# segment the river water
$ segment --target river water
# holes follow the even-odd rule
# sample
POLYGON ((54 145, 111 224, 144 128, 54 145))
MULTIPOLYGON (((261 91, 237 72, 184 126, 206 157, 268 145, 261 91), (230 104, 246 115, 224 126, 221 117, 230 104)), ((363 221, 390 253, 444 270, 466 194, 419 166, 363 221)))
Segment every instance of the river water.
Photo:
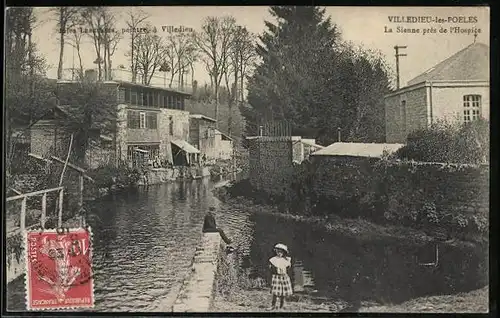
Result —
MULTIPOLYGON (((363 242, 326 232, 320 228, 305 227, 302 223, 266 214, 251 213, 251 207, 220 202, 210 191, 218 184, 207 179, 172 183, 139 189, 128 193, 105 198, 93 203, 89 220, 93 230, 95 298, 95 310, 100 311, 145 311, 151 309, 151 305, 166 297, 173 288, 182 282, 201 236, 201 231, 204 215, 211 205, 217 208, 216 218, 218 223, 233 240, 242 261, 240 267, 249 269, 253 278, 267 278, 266 266, 273 245, 279 241, 289 245, 296 266, 311 276, 306 282, 306 291, 343 299, 352 303, 368 300, 397 302, 428 294, 446 294, 470 290, 484 286, 488 280, 485 267, 485 250, 446 249, 441 251, 439 267, 419 266, 415 256, 421 252, 415 248, 400 245, 396 242, 373 241, 363 242)), ((8 285, 8 306, 10 310, 24 310, 24 294, 23 277, 8 285)))

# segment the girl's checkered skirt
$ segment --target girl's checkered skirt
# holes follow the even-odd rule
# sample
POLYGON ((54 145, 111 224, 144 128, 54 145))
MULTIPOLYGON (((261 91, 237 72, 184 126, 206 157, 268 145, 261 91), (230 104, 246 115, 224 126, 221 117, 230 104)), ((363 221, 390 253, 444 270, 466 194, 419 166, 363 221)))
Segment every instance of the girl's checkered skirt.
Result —
POLYGON ((273 274, 272 277, 272 284, 271 293, 276 296, 287 296, 292 295, 293 291, 292 290, 292 286, 291 281, 288 275, 286 274, 273 274))

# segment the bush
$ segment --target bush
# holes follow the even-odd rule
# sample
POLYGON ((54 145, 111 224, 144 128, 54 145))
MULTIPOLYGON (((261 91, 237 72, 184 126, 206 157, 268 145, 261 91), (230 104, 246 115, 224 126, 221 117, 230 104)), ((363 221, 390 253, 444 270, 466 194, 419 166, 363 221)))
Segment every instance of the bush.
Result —
POLYGON ((98 188, 103 188, 110 189, 114 187, 120 188, 124 188, 136 185, 140 178, 141 174, 138 169, 128 167, 128 165, 124 164, 119 164, 117 168, 113 164, 109 164, 104 166, 99 167, 91 171, 89 171, 89 175, 95 180, 95 186, 98 188))
POLYGON ((409 134, 407 138, 407 144, 396 152, 396 157, 401 159, 430 162, 454 163, 475 164, 489 162, 489 121, 482 119, 465 124, 458 125, 441 121, 428 128, 415 131, 409 134))

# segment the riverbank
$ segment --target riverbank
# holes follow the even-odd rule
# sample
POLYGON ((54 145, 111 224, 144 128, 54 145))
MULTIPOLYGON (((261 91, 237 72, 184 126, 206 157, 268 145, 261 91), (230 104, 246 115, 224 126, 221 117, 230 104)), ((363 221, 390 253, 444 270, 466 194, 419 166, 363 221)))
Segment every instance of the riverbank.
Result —
MULTIPOLYGON (((351 311, 347 303, 341 300, 321 298, 303 294, 291 296, 283 311, 290 312, 363 312, 418 313, 422 312, 443 313, 484 313, 488 312, 488 285, 486 287, 476 290, 470 292, 453 295, 444 295, 424 297, 417 298, 400 304, 379 304, 371 302, 361 302, 361 308, 351 311)), ((228 297, 217 296, 214 301, 213 310, 219 312, 262 312, 269 311, 271 298, 269 288, 260 290, 240 289, 232 295, 228 297)))
MULTIPOLYGON (((258 204, 249 195, 232 197, 227 190, 232 184, 226 184, 213 190, 216 196, 235 211, 244 211, 254 215, 267 215, 263 220, 284 224, 288 227, 293 226, 289 233, 297 233, 297 228, 308 229, 303 232, 319 233, 326 240, 329 232, 334 237, 333 242, 342 238, 355 241, 362 246, 371 246, 377 244, 388 248, 385 253, 392 253, 396 250, 398 255, 391 258, 387 261, 393 264, 395 272, 387 272, 392 278, 384 278, 386 284, 392 281, 410 281, 408 274, 425 283, 443 275, 448 277, 446 283, 434 281, 436 288, 427 288, 429 292, 398 300, 390 300, 374 290, 369 292, 370 288, 377 288, 383 284, 375 275, 366 287, 358 287, 372 295, 368 297, 361 295, 347 300, 345 293, 357 294, 358 290, 349 292, 349 285, 338 285, 340 290, 328 295, 311 291, 294 295, 287 304, 285 311, 294 312, 395 312, 485 312, 488 308, 488 294, 486 265, 487 242, 480 240, 475 241, 443 238, 419 229, 396 225, 378 224, 359 218, 347 218, 334 215, 324 216, 308 216, 285 213, 276 205, 262 203, 258 204), (392 258, 403 257, 404 253, 410 254, 422 247, 432 250, 439 244, 440 248, 439 265, 431 269, 409 264, 392 258), (465 276, 472 275, 482 282, 478 284, 471 284, 461 290, 466 292, 449 295, 444 295, 460 289, 447 287, 467 279, 460 276, 464 254, 468 258, 465 263, 472 262, 474 270, 465 276), (406 273, 405 270, 399 270, 400 266, 416 266, 416 271, 406 273), (402 245, 410 248, 407 252, 403 252, 402 245), (475 263, 476 256, 480 259, 479 263, 475 263), (423 295, 434 295, 421 297, 423 295)), ((270 310, 270 288, 264 284, 256 288, 252 282, 256 278, 251 278, 243 270, 236 288, 230 293, 219 293, 215 299, 213 311, 261 312, 270 310)), ((337 263, 331 265, 330 270, 340 274, 350 275, 349 271, 339 270, 339 262, 347 257, 332 252, 331 256, 337 263)), ((365 269, 360 269, 366 274, 381 264, 367 263, 365 269)), ((330 259, 323 257, 321 262, 327 262, 316 270, 327 270, 330 259)), ((384 263, 380 254, 375 253, 370 256, 379 263, 384 263)), ((387 290, 394 289, 396 294, 399 287, 387 284, 387 290)))
MULTIPOLYGON (((252 212, 277 216, 283 219, 293 220, 306 223, 310 226, 318 226, 323 228, 330 232, 334 232, 341 235, 362 240, 385 239, 393 239, 413 245, 421 245, 433 242, 439 239, 423 230, 416 229, 404 226, 392 225, 382 225, 360 218, 353 219, 340 217, 336 215, 320 216, 308 216, 285 213, 281 212, 279 207, 274 205, 261 203, 257 205, 251 198, 239 196, 237 197, 228 196, 227 189, 231 187, 231 184, 227 184, 214 189, 214 194, 222 201, 228 203, 237 208, 244 208, 252 206, 252 212)), ((457 239, 451 239, 441 241, 445 244, 452 246, 472 246, 476 241, 465 241, 457 239)))

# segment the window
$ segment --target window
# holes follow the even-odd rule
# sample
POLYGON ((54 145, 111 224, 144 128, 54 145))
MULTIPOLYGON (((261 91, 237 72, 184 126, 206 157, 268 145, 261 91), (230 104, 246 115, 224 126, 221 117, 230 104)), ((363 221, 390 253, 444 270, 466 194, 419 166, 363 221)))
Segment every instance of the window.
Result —
POLYGON ((135 111, 128 111, 127 116, 127 127, 131 129, 135 129, 139 128, 139 113, 135 111))
POLYGON ((125 103, 130 103, 130 98, 131 100, 130 93, 130 89, 126 88, 125 91, 125 103))
POLYGON ((136 91, 135 90, 131 90, 131 104, 134 105, 138 105, 138 95, 136 91))
POLYGON ((163 95, 163 107, 166 108, 167 108, 168 102, 168 97, 167 95, 163 95))
POLYGON ((463 115, 464 123, 467 123, 476 120, 480 118, 481 104, 481 95, 464 95, 463 100, 463 108, 464 106, 463 115))
POLYGON ((173 118, 171 115, 169 118, 169 133, 172 137, 174 135, 173 118))
POLYGON ((148 93, 146 92, 142 92, 142 104, 140 105, 145 106, 149 105, 148 104, 148 93))
POLYGON ((182 98, 179 96, 178 95, 176 102, 176 109, 182 109, 182 98))
POLYGON ((406 111, 406 102, 407 101, 403 100, 401 102, 401 112, 402 130, 404 132, 406 132, 406 124, 407 120, 406 111))
POLYGON ((167 108, 171 108, 172 110, 173 106, 173 96, 168 96, 168 101, 167 108))
POLYGON ((151 129, 157 129, 157 114, 152 112, 148 113, 147 112, 146 121, 146 128, 151 129))
POLYGON ((126 89, 122 88, 120 88, 119 91, 118 98, 118 102, 121 103, 125 103, 126 101, 126 89))
POLYGON ((161 108, 162 108, 164 104, 163 93, 159 93, 158 96, 158 107, 161 108))
POLYGON ((145 112, 141 112, 139 113, 140 117, 140 123, 139 128, 143 129, 146 128, 146 114, 145 112))
POLYGON ((150 92, 146 95, 148 95, 148 102, 144 105, 146 106, 153 107, 154 105, 154 93, 152 92, 150 92))

